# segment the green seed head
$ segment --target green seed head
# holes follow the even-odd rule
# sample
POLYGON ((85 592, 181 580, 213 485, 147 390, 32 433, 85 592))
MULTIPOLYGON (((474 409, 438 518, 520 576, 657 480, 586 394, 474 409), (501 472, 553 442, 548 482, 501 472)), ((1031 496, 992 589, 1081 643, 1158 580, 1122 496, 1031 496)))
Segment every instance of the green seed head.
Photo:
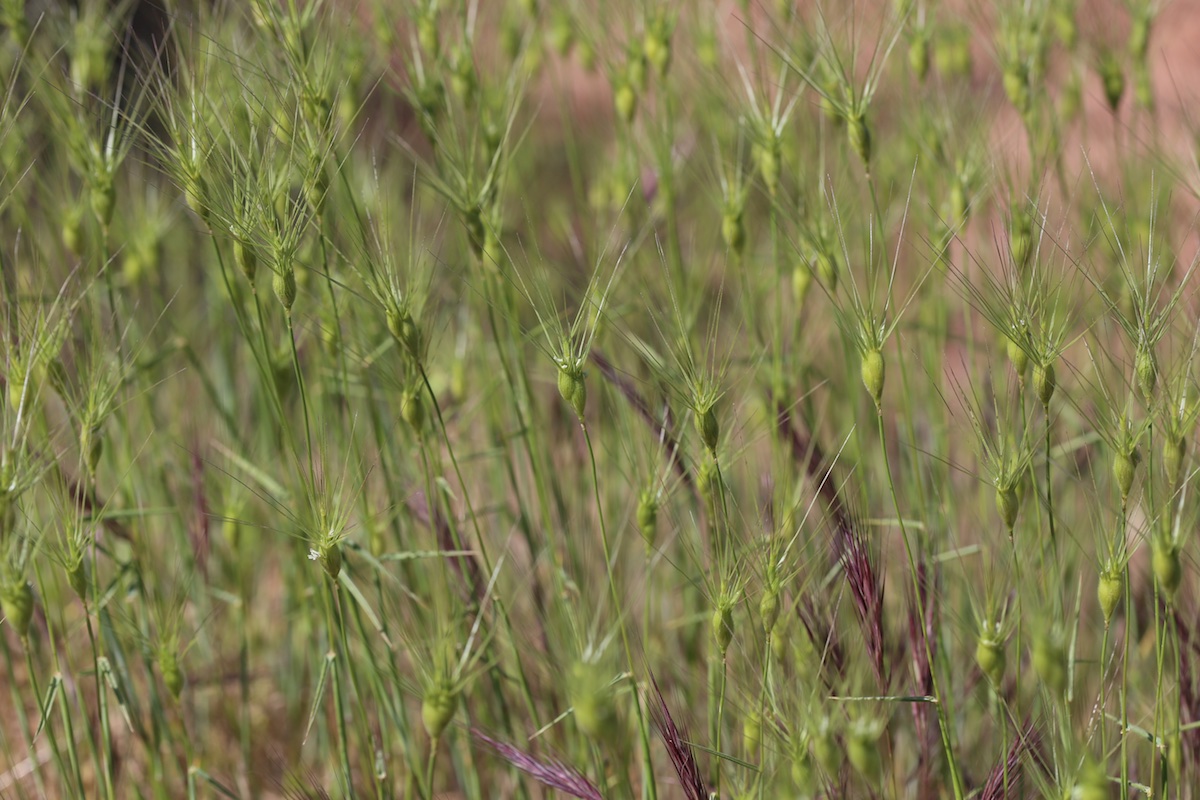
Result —
POLYGON ((991 633, 984 633, 979 636, 975 653, 975 660, 981 671, 994 687, 1000 686, 1006 668, 1006 655, 1003 642, 991 633))
POLYGON ((839 271, 839 263, 835 254, 831 252, 829 248, 822 247, 817 254, 816 259, 817 275, 830 294, 835 293, 838 285, 839 271))
POLYGON ((67 575, 69 584, 78 597, 86 603, 88 596, 88 591, 87 572, 84 559, 81 556, 78 560, 71 563, 67 566, 67 575))
POLYGON ((792 280, 793 301, 798 310, 803 306, 811 288, 812 282, 812 273, 807 264, 801 263, 793 267, 792 280))
POLYGON ((1157 367, 1153 352, 1147 348, 1139 348, 1135 360, 1135 373, 1138 386, 1147 404, 1151 404, 1157 380, 1157 367))
POLYGON ((1048 406, 1056 390, 1056 376, 1054 364, 1050 362, 1035 364, 1033 375, 1035 393, 1044 408, 1048 406))
POLYGON ((778 590, 773 587, 768 587, 760 600, 759 611, 765 633, 770 634, 775 628, 779 618, 780 610, 780 600, 778 590))
POLYGON ((1067 671, 1066 656, 1061 637, 1050 631, 1044 631, 1034 638, 1032 660, 1034 668, 1039 677, 1053 693, 1061 695, 1065 691, 1067 682, 1067 671))
POLYGON ((1008 485, 1001 487, 997 487, 995 499, 998 511, 1007 531, 1011 534, 1015 526, 1019 509, 1019 498, 1015 485, 1008 485))
POLYGON ((1115 455, 1112 466, 1113 475, 1120 492, 1121 498, 1123 503, 1127 501, 1131 489, 1133 485, 1137 468, 1140 461, 1140 451, 1135 447, 1127 452, 1119 452, 1115 455))
POLYGON ((82 254, 85 244, 84 209, 79 205, 75 204, 68 207, 65 211, 62 232, 62 241, 68 252, 77 257, 82 254))
POLYGON ((638 96, 636 91, 630 83, 622 81, 615 87, 613 95, 614 106, 620 119, 627 124, 632 123, 637 111, 638 103, 638 96))
POLYGON ((1013 209, 1009 233, 1010 250, 1014 263, 1018 269, 1023 271, 1028 265, 1033 253, 1034 245, 1032 225, 1032 219, 1019 207, 1013 209))
POLYGON ((435 741, 439 739, 453 718, 458 706, 459 698, 457 688, 447 683, 443 682, 427 690, 422 700, 421 712, 423 725, 430 739, 435 741))
POLYGON ((431 12, 421 13, 417 20, 418 43, 424 52, 436 59, 440 52, 440 34, 435 14, 431 12))
POLYGON ((849 114, 847 121, 847 129, 849 141, 854 152, 858 154, 865 167, 869 170, 872 148, 871 135, 869 127, 864 116, 861 112, 849 114))
POLYGON ((612 741, 616 728, 616 717, 612 695, 607 677, 597 664, 580 661, 572 665, 568 678, 568 697, 572 705, 574 719, 580 730, 586 736, 599 742, 612 741))
POLYGON ((862 354, 860 371, 863 384, 874 401, 877 408, 881 408, 881 402, 885 376, 885 363, 881 351, 872 347, 865 350, 862 354))
POLYGON ((1112 53, 1106 53, 1100 64, 1100 70, 1105 97, 1111 110, 1115 112, 1118 107, 1125 88, 1125 77, 1123 69, 1120 63, 1112 53))
POLYGON ((1170 486, 1174 487, 1178 485, 1184 460, 1186 455, 1186 439, 1181 436, 1169 436, 1164 443, 1163 452, 1163 458, 1164 470, 1170 486))
POLYGON ((722 604, 715 609, 711 620, 711 625, 714 639, 721 657, 724 658, 734 635, 734 618, 732 606, 722 604))
POLYGON ((734 209, 728 209, 723 213, 721 229, 723 240, 727 248, 739 257, 743 252, 746 242, 746 233, 743 210, 739 208, 734 209))
POLYGON ((794 787, 801 797, 807 796, 813 789, 814 779, 810 757, 806 743, 802 742, 792 748, 790 763, 790 775, 794 787))
POLYGON ((663 25, 654 25, 646 34, 643 41, 643 51, 646 59, 660 77, 665 76, 669 67, 672 55, 670 38, 663 29, 663 25))
POLYGON ((583 372, 578 366, 563 363, 559 368, 557 376, 557 385, 560 395, 575 412, 579 420, 583 421, 587 398, 587 390, 583 372))
POLYGON ((923 31, 917 33, 910 43, 908 53, 909 64, 918 82, 924 82, 928 74, 930 63, 929 35, 923 31))
POLYGON ((404 393, 401 403, 401 414, 406 423, 416 432, 421 433, 426 419, 425 407, 420 389, 414 389, 404 393))
POLYGON ((743 722, 743 752, 751 757, 757 757, 762 740, 762 718, 758 713, 751 711, 743 722))
POLYGON ((842 762, 842 753, 837 743, 835 733, 827 720, 823 720, 812 740, 811 745, 813 756, 828 776, 835 776, 839 773, 842 762))
POLYGON ((1052 14, 1052 21, 1057 37, 1067 50, 1073 50, 1078 38, 1078 31, 1072 7, 1059 4, 1054 7, 1052 14))
POLYGON ((0 586, 0 608, 6 621, 14 630, 20 639, 25 639, 28 635, 30 630, 34 606, 34 596, 32 587, 27 581, 19 580, 18 581, 0 586))
POLYGON ((1152 569, 1159 586, 1168 602, 1172 601, 1181 583, 1182 577, 1182 564, 1178 544, 1172 541, 1156 536, 1152 542, 1151 551, 1152 569))
POLYGON ((1152 21, 1149 13, 1142 11, 1134 13, 1131 26, 1128 45, 1131 57, 1136 61, 1143 61, 1147 53, 1152 21))
POLYGON ((710 404, 702 410, 697 410, 694 420, 695 427, 703 443, 710 454, 715 454, 719 442, 720 430, 719 422, 715 412, 714 406, 710 404))
POLYGON ((293 268, 289 266, 275 271, 273 276, 272 287, 277 298, 287 313, 290 313, 297 296, 297 286, 295 273, 293 268))
POLYGON ((172 698, 178 700, 181 694, 184 683, 184 674, 179 661, 178 655, 173 648, 161 647, 157 654, 158 667, 164 683, 172 698))
POLYGON ((95 180, 91 187, 90 200, 93 212, 103 228, 107 228, 111 223, 115 207, 115 188, 112 175, 105 170, 96 176, 95 180))
POLYGON ((1097 588, 1097 598, 1106 626, 1110 623, 1112 618, 1123 599, 1124 593, 1124 571, 1113 566, 1102 571, 1099 577, 1097 588))
POLYGON ((1004 89, 1009 100, 1020 114, 1024 117, 1029 111, 1031 107, 1031 92, 1029 82, 1028 70, 1021 63, 1012 63, 1004 70, 1003 77, 1004 89))
POLYGON ((342 564, 342 553, 340 545, 336 542, 322 546, 318 552, 320 564, 328 576, 335 581, 338 579, 342 564))
POLYGON ((389 331, 404 349, 405 353, 416 363, 420 364, 422 340, 420 329, 410 313, 406 310, 397 308, 386 311, 386 320, 389 331))
POLYGON ((559 56, 566 57, 570 52, 575 42, 574 30, 575 25, 570 15, 566 11, 556 15, 553 21, 548 34, 549 44, 559 56))
POLYGON ((710 507, 715 505, 719 499, 721 488, 721 476, 716 458, 703 459, 697 474, 697 487, 703 499, 708 503, 710 507))
POLYGON ((883 766, 880 752, 879 741, 882 731, 880 726, 872 722, 860 721, 850 727, 846 739, 847 758, 868 783, 874 786, 881 785, 883 778, 883 766))

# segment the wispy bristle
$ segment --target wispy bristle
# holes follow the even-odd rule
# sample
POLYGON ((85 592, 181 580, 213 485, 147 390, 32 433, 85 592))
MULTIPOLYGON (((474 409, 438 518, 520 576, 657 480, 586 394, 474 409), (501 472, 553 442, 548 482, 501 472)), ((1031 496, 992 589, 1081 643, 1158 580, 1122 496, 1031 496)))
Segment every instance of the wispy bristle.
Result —
POLYGON ((1040 733, 1031 722, 1027 721, 1017 738, 1011 745, 1005 758, 993 767, 979 795, 979 800, 1006 800, 1010 797, 1022 797, 1018 784, 1021 777, 1020 768, 1027 753, 1035 755, 1040 742, 1040 733))
POLYGON ((652 718, 663 739, 669 757, 678 776, 685 795, 690 800, 708 800, 708 792, 692 747, 675 722, 652 674, 651 681, 656 701, 649 704, 652 718))
POLYGON ((885 662, 885 651, 883 613, 884 580, 875 562, 875 558, 861 532, 861 526, 855 523, 851 514, 849 525, 836 527, 832 543, 834 555, 840 562, 851 591, 855 610, 859 620, 871 666, 882 691, 887 691, 890 683, 890 675, 885 662))
POLYGON ((600 790, 579 771, 555 759, 540 759, 512 745, 495 739, 478 729, 472 728, 471 733, 476 739, 490 748, 517 769, 529 775, 543 785, 555 790, 583 800, 604 800, 600 790))

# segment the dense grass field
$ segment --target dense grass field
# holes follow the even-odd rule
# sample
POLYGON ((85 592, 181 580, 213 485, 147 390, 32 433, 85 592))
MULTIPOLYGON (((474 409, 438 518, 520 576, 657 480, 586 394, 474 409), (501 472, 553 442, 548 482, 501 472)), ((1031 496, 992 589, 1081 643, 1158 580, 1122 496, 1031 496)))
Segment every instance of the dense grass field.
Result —
POLYGON ((1195 72, 1159 46, 1186 0, 818 3, 639 0, 296 0, 34 3, 0 0, 0 798, 688 798, 1193 798, 1200 790, 1200 649, 1195 431, 1200 414, 1197 161, 1195 72))

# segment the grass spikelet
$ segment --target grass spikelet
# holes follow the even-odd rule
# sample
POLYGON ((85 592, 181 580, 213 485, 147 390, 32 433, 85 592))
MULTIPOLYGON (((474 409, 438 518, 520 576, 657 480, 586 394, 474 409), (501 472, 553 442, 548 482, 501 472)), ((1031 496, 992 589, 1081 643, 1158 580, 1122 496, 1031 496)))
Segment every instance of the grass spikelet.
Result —
POLYGON ((529 775, 544 786, 582 800, 602 800, 603 796, 598 788, 579 771, 558 760, 539 758, 510 744, 501 741, 490 736, 477 728, 472 728, 471 732, 474 739, 484 744, 517 769, 529 775))
POLYGON ((696 758, 692 745, 674 719, 655 678, 651 674, 651 686, 655 695, 649 700, 650 715, 661 737, 669 758, 678 777, 685 797, 689 800, 707 800, 709 796, 701 768, 696 758))

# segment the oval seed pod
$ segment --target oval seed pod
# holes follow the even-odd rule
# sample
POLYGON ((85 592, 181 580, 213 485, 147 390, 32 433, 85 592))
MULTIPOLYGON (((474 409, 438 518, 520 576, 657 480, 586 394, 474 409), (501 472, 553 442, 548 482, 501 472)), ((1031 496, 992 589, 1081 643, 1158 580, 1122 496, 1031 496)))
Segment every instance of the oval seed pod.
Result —
POLYGON ((1033 376, 1035 392, 1043 407, 1048 407, 1056 389, 1056 376, 1054 364, 1050 362, 1035 364, 1033 376))
POLYGON ((703 459, 697 474, 697 487, 702 497, 710 507, 715 506, 719 498, 721 477, 716 458, 703 459))
POLYGON ((790 761, 790 775, 795 789, 799 792, 801 797, 807 796, 807 793, 812 791, 814 778, 810 758, 806 744, 802 742, 798 745, 794 746, 790 761))
POLYGON ((319 551, 319 560, 322 567, 331 580, 336 581, 340 572, 342 564, 342 553, 340 544, 336 543, 332 543, 321 547, 319 551))
POLYGON ((239 268, 253 287, 258 265, 258 259, 253 245, 235 237, 233 246, 234 258, 239 268))
POLYGON ((422 700, 421 712, 423 725, 431 740, 437 741, 453 718, 458 706, 458 693, 456 688, 445 683, 441 683, 427 691, 422 700))
POLYGON ((68 583, 79 598, 86 603, 88 595, 88 591, 87 572, 84 560, 81 555, 78 561, 73 562, 67 566, 67 571, 68 583))
POLYGON ((548 40, 553 50, 561 57, 567 57, 575 43, 574 24, 569 14, 563 11, 555 15, 548 34, 548 40))
POLYGON ((762 719, 757 711, 752 711, 746 717, 743 723, 743 752, 752 757, 756 757, 762 741, 762 719))
POLYGON ((1073 50, 1078 40, 1078 30, 1075 19, 1072 5, 1056 4, 1052 11, 1052 21, 1056 35, 1059 40, 1067 50, 1073 50))
POLYGON ((564 364, 559 367, 557 378, 557 385, 560 395, 575 412, 579 420, 583 421, 587 397, 587 390, 583 372, 579 368, 564 364))
POLYGON ((721 230, 724 243, 735 255, 740 256, 744 251, 746 240, 746 232, 743 211, 739 208, 734 209, 728 209, 723 213, 721 230))
POLYGON ((877 408, 881 407, 881 400, 885 377, 885 363, 881 351, 872 347, 863 351, 860 372, 862 381, 874 401, 877 408))
POLYGON ((1028 265, 1034 249, 1032 222, 1029 216, 1021 208, 1013 207, 1009 233, 1009 240, 1010 250, 1014 263, 1020 270, 1024 270, 1028 265))
POLYGON ((872 152, 871 132, 863 113, 861 111, 851 113, 847 118, 848 125, 847 129, 849 141, 852 148, 862 161, 865 168, 869 169, 872 152))
POLYGON ((734 633, 734 618, 732 606, 720 605, 714 611, 711 621, 711 625, 715 643, 722 658, 724 658, 732 641, 734 633))
POLYGON ((1005 68, 1003 75, 1003 83, 1006 95, 1020 115, 1024 118, 1029 112, 1032 105, 1032 97, 1029 82, 1029 76, 1027 68, 1022 63, 1013 63, 1005 68))
POLYGON ((626 81, 621 81, 613 90, 614 106, 620 119, 627 124, 632 123, 637 110, 638 102, 637 92, 631 84, 626 81))
POLYGON ((1182 579, 1182 564, 1178 544, 1159 536, 1155 536, 1152 540, 1151 552, 1152 569, 1159 586, 1168 602, 1172 601, 1182 579))
POLYGON ((1002 487, 997 487, 995 496, 997 509, 1004 524, 1010 535, 1012 534, 1019 511, 1019 499, 1015 485, 1009 485, 1002 487))
POLYGON ((836 255, 823 246, 818 251, 816 258, 817 275, 830 294, 835 293, 838 285, 839 271, 839 263, 836 255))
POLYGON ((1124 574, 1122 570, 1114 568, 1109 568, 1101 572, 1097 586, 1097 598, 1106 626, 1110 623, 1112 618, 1124 597, 1124 574))
POLYGON ((177 655, 174 650, 164 647, 160 647, 157 656, 158 665, 164 684, 175 701, 180 697, 184 683, 184 674, 177 655))
POLYGON ((918 31, 910 43, 908 53, 909 64, 918 82, 924 82, 928 74, 930 66, 930 58, 929 37, 927 31, 918 31))
POLYGON ((1177 487, 1184 459, 1186 455, 1186 441, 1185 437, 1168 436, 1164 443, 1162 456, 1165 474, 1171 487, 1177 487))
POLYGON ((1026 352, 1015 342, 1011 339, 1007 339, 1006 347, 1007 355, 1012 366, 1018 377, 1019 381, 1023 384, 1028 373, 1029 362, 1029 358, 1026 352))
POLYGON ((297 287, 294 269, 290 267, 274 271, 272 287, 276 297, 289 315, 296 299, 297 293, 297 287))
POLYGON ((801 262, 793 268, 792 277, 792 286, 793 300, 797 309, 801 308, 804 304, 812 285, 812 272, 806 263, 801 262))
POLYGON ((578 727, 588 737, 597 741, 611 741, 616 725, 616 718, 607 680, 598 666, 587 662, 578 661, 571 668, 568 678, 568 696, 573 709, 573 716, 578 727))
POLYGON ((1148 51, 1148 45, 1151 29, 1151 17, 1149 12, 1145 10, 1139 10, 1134 13, 1131 25, 1128 46, 1131 57, 1136 61, 1144 61, 1148 51))
POLYGON ((1119 489, 1122 503, 1126 502, 1134 481, 1137 467, 1140 462, 1140 453, 1136 447, 1128 452, 1119 452, 1115 455, 1112 467, 1113 475, 1119 489))
POLYGON ((1125 88, 1125 77, 1124 72, 1119 62, 1113 54, 1107 52, 1102 59, 1099 67, 1106 101, 1113 112, 1117 110, 1125 88))
POLYGON ((975 660, 981 671, 993 687, 1000 687, 1006 666, 1006 655, 1003 644, 990 634, 981 634, 978 639, 975 654, 975 660))
POLYGON ((73 205, 65 210, 62 232, 62 241, 68 252, 77 257, 81 255, 85 246, 85 229, 83 221, 83 208, 78 205, 73 205))
POLYGON ((881 731, 878 725, 861 721, 851 727, 846 738, 847 758, 868 783, 874 786, 881 785, 883 778, 883 767, 879 744, 881 731))
POLYGON ((775 627, 778 621, 780 612, 780 602, 778 590, 773 587, 769 587, 764 593, 760 601, 759 610, 765 634, 771 634, 775 627))
POLYGON ((1066 654, 1058 637, 1049 632, 1043 632, 1034 638, 1032 661, 1035 670, 1041 680, 1055 693, 1060 695, 1066 690, 1067 676, 1066 654))
POLYGON ((706 449, 711 453, 715 453, 719 442, 720 430, 720 425, 715 412, 714 406, 710 404, 702 410, 697 410, 694 419, 694 424, 706 449))
POLYGON ((1135 359, 1135 373, 1138 386, 1147 404, 1151 404, 1157 380, 1157 369, 1156 360, 1152 351, 1146 347, 1139 347, 1135 359))
POLYGON ((827 718, 821 722, 816 735, 812 737, 811 747, 813 756, 828 776, 834 777, 839 773, 842 762, 842 753, 836 742, 836 736, 827 718))
POLYGON ((420 389, 415 389, 405 392, 401 402, 401 414, 406 423, 416 432, 421 433, 426 419, 425 407, 420 389))
POLYGON ((8 623, 22 640, 27 638, 30 630, 34 606, 34 597, 32 586, 26 581, 20 580, 16 583, 0 586, 0 609, 8 623))
POLYGON ((418 45, 435 60, 440 52, 440 34, 436 17, 432 11, 428 11, 419 15, 417 22, 418 45))
POLYGON ((649 27, 643 40, 643 52, 646 59, 660 77, 665 76, 669 67, 672 55, 670 38, 665 29, 665 24, 657 23, 649 27))

